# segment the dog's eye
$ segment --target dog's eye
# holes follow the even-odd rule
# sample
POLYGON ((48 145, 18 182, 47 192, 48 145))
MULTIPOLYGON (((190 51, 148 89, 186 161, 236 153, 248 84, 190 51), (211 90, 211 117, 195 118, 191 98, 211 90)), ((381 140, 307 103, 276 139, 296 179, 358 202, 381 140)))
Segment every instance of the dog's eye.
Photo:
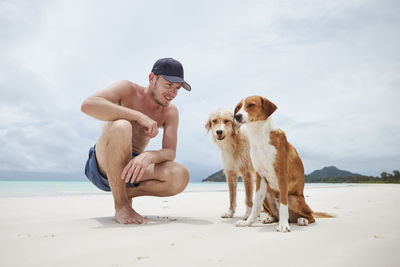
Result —
POLYGON ((254 103, 250 103, 250 105, 249 103, 247 107, 250 108, 256 105, 252 104, 254 103))
POLYGON ((224 120, 225 125, 226 124, 229 123, 229 120, 224 120))
POLYGON ((242 105, 238 105, 237 107, 236 105, 235 112, 236 113, 240 110, 241 106, 242 105))
POLYGON ((215 118, 212 122, 213 122, 214 124, 218 122, 217 121, 215 118))

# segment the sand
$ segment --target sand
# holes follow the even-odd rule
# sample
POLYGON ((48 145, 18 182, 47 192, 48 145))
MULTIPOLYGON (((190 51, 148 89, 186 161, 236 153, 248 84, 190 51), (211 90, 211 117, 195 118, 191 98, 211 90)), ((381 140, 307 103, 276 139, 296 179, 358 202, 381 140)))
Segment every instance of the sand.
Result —
POLYGON ((121 225, 113 221, 113 207, 111 195, 98 195, 4 198, 0 198, 0 266, 182 266, 360 266, 400 266, 400 232, 399 228, 400 210, 400 185, 363 185, 359 186, 306 188, 305 193, 307 201, 314 211, 321 211, 336 215, 334 219, 318 219, 316 223, 303 228, 291 223, 292 233, 276 233, 276 223, 267 225, 258 223, 252 227, 239 228, 234 225, 244 212, 244 193, 239 191, 237 213, 233 219, 223 219, 218 216, 228 207, 228 192, 185 192, 177 196, 165 198, 144 197, 133 200, 136 210, 148 218, 149 223, 145 225, 121 225))

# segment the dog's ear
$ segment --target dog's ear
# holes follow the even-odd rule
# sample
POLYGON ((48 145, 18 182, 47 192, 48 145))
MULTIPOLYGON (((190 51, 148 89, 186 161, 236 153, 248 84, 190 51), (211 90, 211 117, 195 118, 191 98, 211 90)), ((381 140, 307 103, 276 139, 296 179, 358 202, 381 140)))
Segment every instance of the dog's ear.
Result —
POLYGON ((234 115, 236 115, 237 112, 241 109, 243 101, 243 99, 241 100, 240 101, 235 107, 234 111, 234 115))
POLYGON ((241 124, 237 123, 235 119, 233 118, 235 117, 232 117, 231 122, 233 133, 233 135, 239 134, 238 133, 240 129, 241 124))
POLYGON ((263 97, 262 98, 262 103, 263 111, 266 117, 267 118, 273 114, 277 108, 277 106, 273 103, 267 99, 263 97))
POLYGON ((209 118, 205 124, 204 127, 206 128, 206 132, 208 135, 209 130, 210 132, 211 124, 211 119, 209 118))

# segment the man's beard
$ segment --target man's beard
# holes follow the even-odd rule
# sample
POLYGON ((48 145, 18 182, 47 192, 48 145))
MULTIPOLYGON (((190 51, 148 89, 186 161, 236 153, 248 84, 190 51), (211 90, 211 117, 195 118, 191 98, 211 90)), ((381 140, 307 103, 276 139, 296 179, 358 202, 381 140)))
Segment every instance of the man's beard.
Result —
POLYGON ((151 96, 154 101, 158 104, 164 107, 166 107, 170 104, 168 103, 166 104, 161 102, 161 101, 158 100, 154 92, 154 88, 151 92, 151 96))
POLYGON ((157 99, 155 92, 156 91, 158 90, 158 84, 160 75, 156 75, 155 80, 155 82, 153 88, 151 88, 151 96, 156 103, 164 107, 166 107, 169 105, 169 101, 167 104, 162 103, 159 99, 157 99))

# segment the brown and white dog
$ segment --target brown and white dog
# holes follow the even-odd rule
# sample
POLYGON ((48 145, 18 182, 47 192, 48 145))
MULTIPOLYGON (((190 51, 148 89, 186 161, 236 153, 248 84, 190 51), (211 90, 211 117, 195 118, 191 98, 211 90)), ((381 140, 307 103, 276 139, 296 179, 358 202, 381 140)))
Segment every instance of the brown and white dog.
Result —
POLYGON ((240 123, 247 123, 247 127, 250 144, 250 154, 253 165, 257 173, 256 186, 256 191, 254 203, 251 213, 247 220, 237 222, 236 226, 249 226, 256 220, 262 208, 263 202, 271 217, 279 221, 277 231, 284 232, 290 232, 289 222, 297 222, 298 225, 305 226, 314 222, 313 212, 306 203, 303 193, 304 187, 304 168, 301 160, 295 148, 287 141, 285 133, 281 130, 277 128, 271 118, 271 116, 278 107, 267 99, 260 96, 251 96, 244 99, 238 103, 235 109, 235 119, 240 123), (267 202, 267 208, 265 202, 267 202))
POLYGON ((243 219, 247 219, 252 209, 253 186, 255 173, 250 159, 249 144, 247 133, 241 129, 239 124, 234 120, 233 112, 224 108, 220 108, 210 114, 205 126, 207 133, 211 130, 213 139, 220 150, 221 154, 221 159, 225 175, 226 175, 229 190, 230 204, 228 211, 220 216, 223 218, 232 218, 236 209, 236 196, 238 176, 241 174, 244 182, 246 200, 246 213, 243 219))

